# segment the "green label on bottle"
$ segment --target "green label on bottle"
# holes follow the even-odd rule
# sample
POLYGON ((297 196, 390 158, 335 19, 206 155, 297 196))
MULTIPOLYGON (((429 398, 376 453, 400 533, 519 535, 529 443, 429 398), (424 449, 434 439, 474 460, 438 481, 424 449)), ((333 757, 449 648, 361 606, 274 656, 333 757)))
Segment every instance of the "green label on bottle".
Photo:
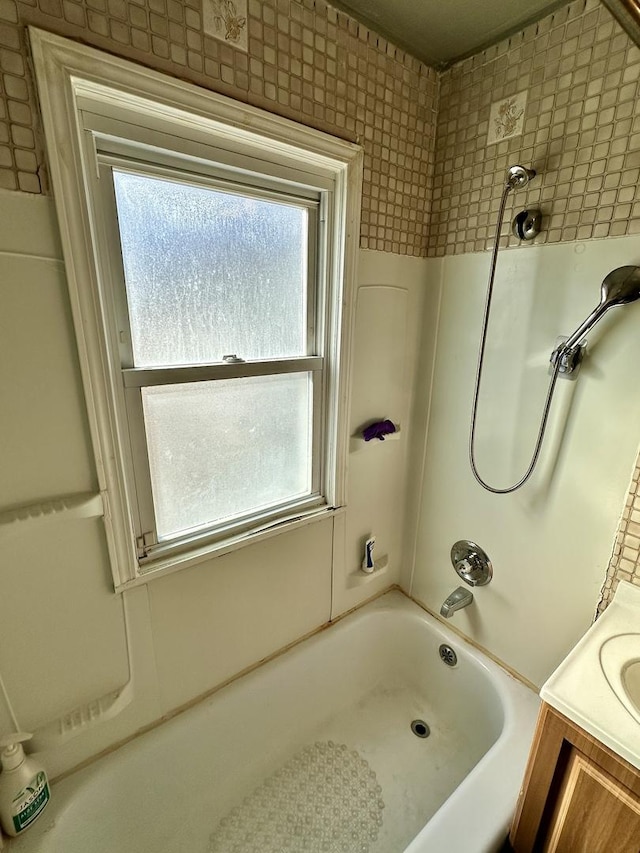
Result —
POLYGON ((21 832, 35 820, 43 810, 50 798, 50 793, 45 772, 40 771, 30 782, 14 799, 12 805, 12 818, 16 832, 21 832))

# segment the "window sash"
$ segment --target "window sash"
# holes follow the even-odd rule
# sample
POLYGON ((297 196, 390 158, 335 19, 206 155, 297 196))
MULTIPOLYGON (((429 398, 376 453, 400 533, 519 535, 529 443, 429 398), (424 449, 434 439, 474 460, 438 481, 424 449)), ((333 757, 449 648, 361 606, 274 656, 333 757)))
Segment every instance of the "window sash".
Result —
POLYGON ((138 555, 139 573, 143 575, 171 567, 183 557, 187 563, 191 560, 198 560, 199 552, 206 553, 219 542, 231 549, 244 542, 247 534, 267 533, 296 521, 304 521, 307 517, 312 518, 322 511, 329 512, 333 509, 322 496, 311 495, 306 499, 278 505, 263 513, 254 513, 245 519, 239 519, 228 525, 220 525, 217 529, 191 533, 175 541, 150 542, 144 545, 144 552, 138 555))
POLYGON ((168 158, 186 163, 197 161, 203 165, 203 174, 218 174, 222 171, 256 175, 260 183, 273 186, 288 183, 300 187, 300 195, 334 191, 335 185, 335 170, 328 171, 312 157, 308 163, 302 160, 279 163, 277 158, 265 153, 263 145, 250 142, 244 143, 237 138, 229 146, 228 139, 242 135, 229 128, 216 128, 219 142, 213 141, 212 129, 196 128, 192 122, 186 128, 175 124, 167 133, 167 117, 146 115, 142 123, 137 111, 127 111, 120 108, 110 109, 108 105, 101 103, 102 114, 97 113, 91 95, 78 94, 77 101, 83 129, 92 137, 94 152, 99 148, 106 153, 119 154, 135 146, 139 152, 149 151, 148 159, 159 164, 165 164, 168 158))
POLYGON ((159 541, 157 534, 142 398, 142 386, 132 386, 125 389, 124 413, 131 442, 131 466, 136 482, 135 494, 137 514, 136 537, 140 570, 159 559, 167 559, 172 554, 180 554, 195 547, 214 543, 251 531, 265 530, 322 508, 328 508, 325 489, 320 441, 326 438, 321 424, 324 418, 323 405, 323 372, 308 370, 312 383, 311 426, 314 448, 311 463, 311 486, 308 494, 298 498, 276 502, 260 511, 253 510, 236 516, 232 519, 210 524, 159 541))
MULTIPOLYGON (((166 542, 176 542, 195 533, 214 534, 221 529, 230 530, 257 516, 270 517, 279 513, 281 507, 289 508, 318 495, 318 484, 312 482, 311 448, 313 415, 313 376, 308 373, 287 375, 283 386, 280 376, 276 377, 277 390, 263 377, 246 381, 208 382, 201 386, 155 386, 160 395, 155 403, 141 390, 143 405, 149 417, 149 460, 155 470, 156 479, 152 485, 158 511, 163 517, 156 539, 166 542), (186 458, 178 471, 159 463, 157 439, 167 435, 166 428, 174 436, 175 417, 182 435, 190 435, 198 441, 211 434, 205 448, 196 451, 197 465, 186 458), (230 428, 236 421, 215 416, 214 420, 203 420, 202 412, 218 405, 221 399, 230 399, 232 407, 239 402, 239 417, 246 416, 257 396, 263 403, 252 419, 253 429, 260 426, 260 434, 246 433, 230 428), (184 493, 175 481, 182 479, 184 469, 196 475, 204 470, 209 472, 205 495, 199 492, 196 501, 186 482, 184 493), (287 411, 274 404, 289 396, 292 386, 295 390, 292 406, 293 425, 287 411), (196 404, 189 404, 190 388, 195 388, 196 404), (227 433, 227 438, 220 440, 217 435, 218 429, 227 433), (273 416, 281 418, 281 425, 273 424, 273 416), (248 496, 244 490, 248 483, 252 483, 248 496), (280 428, 288 438, 277 437, 280 428), (265 469, 270 470, 273 477, 265 477, 265 469), (234 460, 234 456, 241 447, 240 456, 234 460), (167 499, 171 495, 176 496, 176 502, 167 499)), ((179 455, 184 451, 184 442, 169 437, 169 447, 179 455)))
MULTIPOLYGON (((103 164, 125 171, 139 172, 142 167, 149 176, 170 179, 174 175, 182 182, 200 186, 206 186, 224 191, 246 193, 248 189, 255 197, 275 200, 284 203, 289 201, 298 207, 307 202, 310 206, 317 206, 322 194, 329 191, 319 181, 317 187, 301 184, 290 176, 288 180, 279 180, 268 175, 257 174, 247 167, 243 169, 226 166, 223 161, 190 158, 171 148, 153 149, 125 136, 121 139, 113 136, 113 127, 111 135, 100 134, 87 129, 87 134, 91 138, 98 167, 103 164)), ((221 151, 214 146, 202 147, 201 155, 214 159, 221 151)), ((123 131, 129 126, 124 124, 123 131)))
POLYGON ((117 329, 124 397, 122 434, 127 436, 127 462, 130 473, 130 488, 139 568, 162 555, 180 552, 202 542, 213 542, 260 525, 268 526, 306 506, 317 507, 326 503, 324 495, 326 486, 323 456, 326 443, 323 403, 326 386, 324 350, 326 288, 322 280, 324 273, 317 261, 322 252, 317 250, 322 242, 321 197, 315 192, 301 195, 270 180, 256 181, 254 176, 231 175, 227 186, 221 169, 201 170, 200 162, 188 170, 183 162, 175 163, 169 151, 161 164, 137 159, 135 146, 111 139, 111 149, 117 148, 119 154, 105 153, 98 146, 96 153, 98 170, 94 184, 98 204, 105 250, 99 254, 109 261, 102 280, 103 298, 117 329), (134 367, 127 293, 112 169, 124 170, 144 176, 166 179, 185 184, 306 207, 308 213, 306 287, 306 355, 279 359, 254 359, 238 362, 223 362, 155 367, 134 367), (265 511, 249 511, 227 522, 213 522, 196 531, 188 531, 159 541, 141 389, 145 387, 268 375, 307 372, 313 376, 311 407, 311 486, 309 494, 292 501, 277 502, 265 511))
MULTIPOLYGON (((107 301, 111 301, 121 338, 117 343, 123 368, 134 368, 133 347, 130 334, 130 322, 114 183, 112 173, 113 168, 153 178, 158 178, 196 187, 234 193, 263 200, 306 208, 308 214, 306 297, 307 308, 306 327, 306 355, 313 357, 324 352, 326 345, 325 314, 329 297, 326 282, 327 272, 319 260, 327 248, 325 200, 316 190, 310 195, 301 191, 301 196, 285 187, 278 188, 275 181, 261 181, 251 176, 230 175, 226 185, 221 169, 215 169, 215 177, 207 173, 207 169, 199 163, 187 170, 181 161, 177 162, 167 153, 164 166, 133 157, 136 147, 118 140, 119 156, 104 153, 98 148, 96 152, 97 173, 96 194, 99 200, 105 246, 111 263, 105 269, 106 279, 117 283, 107 301), (123 331, 126 339, 122 340, 123 331)), ((99 260, 105 266, 105 257, 99 260)))
POLYGON ((127 368, 122 370, 123 384, 125 388, 207 381, 302 372, 315 372, 322 371, 324 367, 324 358, 320 356, 267 360, 251 360, 240 362, 219 362, 209 364, 151 368, 127 368))

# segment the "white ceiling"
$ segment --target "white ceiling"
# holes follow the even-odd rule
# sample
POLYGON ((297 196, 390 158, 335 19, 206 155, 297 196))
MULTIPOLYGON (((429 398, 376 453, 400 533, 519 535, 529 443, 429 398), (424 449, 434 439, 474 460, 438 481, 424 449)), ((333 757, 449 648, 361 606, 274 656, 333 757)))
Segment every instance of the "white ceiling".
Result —
POLYGON ((444 67, 489 45, 541 18, 555 9, 565 4, 568 0, 338 0, 332 4, 343 9, 378 33, 430 65, 437 67, 444 67))

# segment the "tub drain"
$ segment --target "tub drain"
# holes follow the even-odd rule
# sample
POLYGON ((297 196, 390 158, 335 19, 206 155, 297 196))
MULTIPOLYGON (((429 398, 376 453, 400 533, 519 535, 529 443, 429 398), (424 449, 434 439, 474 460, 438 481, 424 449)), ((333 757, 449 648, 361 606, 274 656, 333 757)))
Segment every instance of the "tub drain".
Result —
POLYGON ((441 644, 439 647, 439 653, 442 660, 447 665, 452 667, 456 665, 457 661, 457 656, 454 650, 449 646, 445 644, 441 644))
POLYGON ((422 720, 418 719, 411 722, 411 729, 415 735, 421 738, 427 738, 430 734, 430 729, 427 723, 422 720))

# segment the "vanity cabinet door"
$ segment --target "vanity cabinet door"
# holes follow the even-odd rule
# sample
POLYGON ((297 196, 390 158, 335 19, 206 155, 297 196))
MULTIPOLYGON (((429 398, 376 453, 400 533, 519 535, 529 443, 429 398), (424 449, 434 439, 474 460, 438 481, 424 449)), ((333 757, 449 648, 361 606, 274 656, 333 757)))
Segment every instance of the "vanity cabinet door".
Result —
POLYGON ((640 772, 590 735, 543 702, 509 840, 514 853, 640 853, 640 772))
POLYGON ((613 777, 601 769, 578 750, 571 749, 565 772, 558 793, 550 822, 541 846, 544 853, 593 853, 598 850, 607 853, 638 853, 640 849, 640 799, 613 777))

